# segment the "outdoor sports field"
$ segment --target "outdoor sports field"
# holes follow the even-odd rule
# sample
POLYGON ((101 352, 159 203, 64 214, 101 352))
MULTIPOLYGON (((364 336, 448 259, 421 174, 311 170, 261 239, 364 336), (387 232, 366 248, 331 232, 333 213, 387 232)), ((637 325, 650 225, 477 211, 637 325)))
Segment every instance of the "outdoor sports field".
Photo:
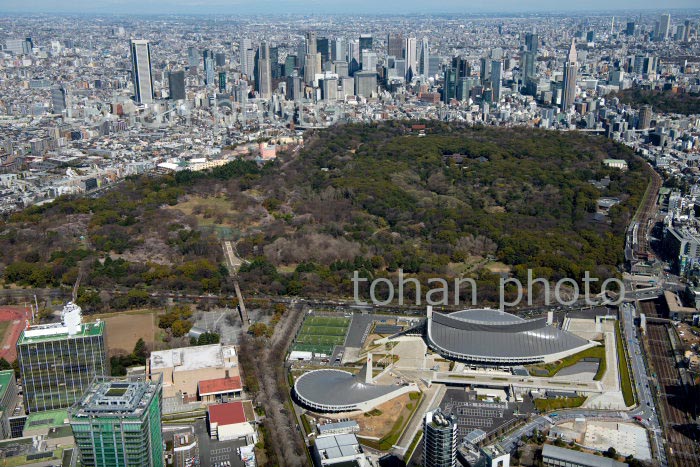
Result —
POLYGON ((336 345, 342 345, 345 341, 345 339, 350 322, 350 318, 338 317, 312 316, 306 318, 298 335, 292 350, 301 351, 308 351, 330 355, 336 345))

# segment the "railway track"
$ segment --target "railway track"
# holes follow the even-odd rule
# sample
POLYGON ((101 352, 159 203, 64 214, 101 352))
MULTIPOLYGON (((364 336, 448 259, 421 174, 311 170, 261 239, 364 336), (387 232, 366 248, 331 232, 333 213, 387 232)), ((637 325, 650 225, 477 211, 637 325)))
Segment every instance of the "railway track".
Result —
MULTIPOLYGON (((660 414, 661 421, 667 443, 668 458, 670 467, 700 466, 700 447, 693 417, 693 404, 690 398, 693 397, 682 383, 668 332, 668 325, 659 323, 648 323, 646 338, 647 353, 653 377, 650 383, 655 385, 654 389, 660 414)), ((662 313, 654 302, 642 302, 641 306, 643 312, 652 317, 662 317, 662 313)))
POLYGON ((660 176, 654 169, 650 170, 652 177, 651 184, 645 196, 643 203, 636 215, 636 219, 638 227, 636 242, 634 244, 635 253, 637 257, 646 256, 650 253, 647 237, 647 233, 651 227, 650 223, 655 218, 656 210, 656 205, 660 189, 662 185, 662 180, 660 176))

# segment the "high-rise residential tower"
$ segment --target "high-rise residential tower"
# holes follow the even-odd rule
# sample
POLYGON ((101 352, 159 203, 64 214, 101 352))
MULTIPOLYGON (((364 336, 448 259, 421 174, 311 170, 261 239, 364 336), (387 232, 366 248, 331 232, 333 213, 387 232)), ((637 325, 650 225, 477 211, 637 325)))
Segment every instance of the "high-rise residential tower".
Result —
POLYGON ((107 366, 105 340, 105 322, 82 323, 81 308, 72 303, 68 303, 61 312, 62 323, 31 326, 22 332, 17 342, 17 354, 22 382, 25 407, 28 412, 35 412, 69 407, 79 399, 95 377, 107 375, 107 366))
POLYGON ((578 69, 577 56, 574 39, 572 41, 570 50, 566 61, 564 65, 563 86, 560 107, 563 111, 566 111, 573 105, 575 97, 577 73, 578 69))
POLYGON ((424 440, 423 463, 424 467, 455 467, 457 464, 457 450, 458 444, 457 440, 458 428, 456 423, 453 417, 446 415, 439 409, 425 414, 424 425, 424 440))
POLYGON ((68 411, 69 419, 77 447, 80 453, 82 465, 97 467, 164 467, 161 420, 162 406, 162 375, 158 374, 147 381, 140 378, 122 379, 104 377, 96 378, 83 395, 68 411))
POLYGON ((131 40, 131 51, 132 71, 134 86, 134 93, 136 102, 141 103, 152 103, 154 98, 152 74, 150 45, 147 40, 131 40))

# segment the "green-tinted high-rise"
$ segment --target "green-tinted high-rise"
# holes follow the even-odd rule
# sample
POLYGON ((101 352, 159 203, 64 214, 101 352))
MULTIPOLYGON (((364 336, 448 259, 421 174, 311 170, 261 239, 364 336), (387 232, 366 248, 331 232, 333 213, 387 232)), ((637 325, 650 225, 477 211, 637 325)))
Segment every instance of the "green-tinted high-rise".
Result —
POLYGON ((96 379, 87 392, 68 412, 76 444, 80 452, 82 465, 88 467, 160 467, 164 466, 161 424, 161 400, 162 388, 161 375, 156 375, 152 380, 146 381, 137 378, 123 379, 102 377, 96 379))
POLYGON ((25 406, 28 412, 68 408, 79 399, 95 377, 108 374, 105 341, 105 322, 82 324, 80 308, 70 302, 63 310, 61 323, 28 327, 21 334, 17 343, 17 352, 22 382, 25 406))

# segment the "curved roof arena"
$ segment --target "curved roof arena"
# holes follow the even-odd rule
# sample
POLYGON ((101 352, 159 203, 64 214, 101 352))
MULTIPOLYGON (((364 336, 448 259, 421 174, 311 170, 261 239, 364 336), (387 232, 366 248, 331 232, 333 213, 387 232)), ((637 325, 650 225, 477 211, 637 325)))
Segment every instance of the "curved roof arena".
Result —
POLYGON ((485 309, 474 309, 445 314, 428 312, 426 327, 427 341, 429 346, 443 355, 462 360, 494 363, 515 364, 545 362, 556 360, 591 347, 596 344, 576 335, 547 324, 546 318, 526 320, 514 315, 497 310, 485 309))
POLYGON ((300 376, 294 384, 294 392, 301 403, 313 409, 329 412, 342 412, 360 410, 367 410, 384 401, 397 396, 393 394, 406 392, 405 388, 401 386, 380 385, 362 382, 357 376, 345 371, 332 369, 322 369, 308 372, 300 376))

